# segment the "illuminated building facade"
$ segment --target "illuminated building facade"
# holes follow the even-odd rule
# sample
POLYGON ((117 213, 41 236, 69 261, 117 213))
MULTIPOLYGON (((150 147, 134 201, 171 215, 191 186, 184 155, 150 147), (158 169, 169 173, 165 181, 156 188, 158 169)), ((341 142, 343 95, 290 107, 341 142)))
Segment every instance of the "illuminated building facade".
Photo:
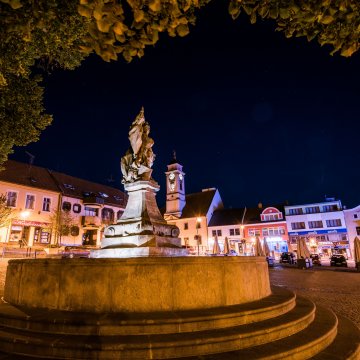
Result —
POLYGON ((287 227, 291 244, 296 250, 296 241, 299 237, 304 238, 311 253, 318 253, 326 256, 330 256, 334 253, 340 253, 344 254, 351 259, 351 253, 348 235, 343 208, 341 201, 333 198, 327 198, 325 202, 314 203, 301 205, 285 206, 285 212, 287 227))
POLYGON ((44 168, 13 161, 8 161, 5 165, 5 170, 0 173, 0 194, 5 194, 8 206, 13 209, 11 218, 7 225, 0 228, 0 244, 17 245, 26 247, 43 246, 58 243, 64 245, 88 245, 99 246, 104 226, 115 222, 121 215, 125 207, 127 198, 125 194, 117 189, 49 170, 44 168))

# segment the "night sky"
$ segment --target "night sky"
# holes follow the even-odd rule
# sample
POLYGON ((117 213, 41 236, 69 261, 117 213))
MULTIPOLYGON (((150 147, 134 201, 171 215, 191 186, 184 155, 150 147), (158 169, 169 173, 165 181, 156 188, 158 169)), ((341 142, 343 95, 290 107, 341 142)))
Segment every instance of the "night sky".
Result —
POLYGON ((165 170, 175 148, 179 162, 184 166, 187 193, 196 192, 208 187, 218 187, 226 207, 254 206, 260 201, 264 204, 275 204, 287 200, 291 203, 304 203, 322 201, 325 195, 339 198, 349 207, 360 204, 359 185, 360 171, 359 126, 360 116, 360 53, 356 53, 350 58, 329 55, 330 47, 321 48, 317 42, 308 43, 304 38, 286 39, 283 34, 275 31, 275 23, 261 21, 251 26, 246 14, 233 21, 228 13, 227 2, 215 0, 199 13, 197 24, 186 38, 170 38, 164 34, 155 46, 147 48, 144 57, 127 64, 122 58, 116 62, 106 63, 96 56, 91 56, 75 71, 56 71, 45 79, 47 111, 55 116, 53 124, 42 133, 40 141, 25 148, 16 148, 12 159, 27 161, 26 150, 36 156, 34 165, 43 166, 72 175, 122 188, 119 162, 129 145, 127 137, 129 127, 143 104, 146 119, 151 125, 151 137, 155 140, 154 151, 157 155, 153 175, 162 188, 157 198, 160 206, 165 203, 165 170), (106 182, 113 177, 114 182, 106 182))

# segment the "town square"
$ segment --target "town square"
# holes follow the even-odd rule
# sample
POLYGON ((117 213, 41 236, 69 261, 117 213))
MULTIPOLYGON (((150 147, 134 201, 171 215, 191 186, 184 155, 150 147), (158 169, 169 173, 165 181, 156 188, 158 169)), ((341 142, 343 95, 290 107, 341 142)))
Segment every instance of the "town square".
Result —
POLYGON ((205 360, 240 359, 360 359, 360 213, 358 152, 360 7, 356 0, 315 1, 239 0, 123 0, 90 0, 54 1, 0 0, 0 201, 0 359, 201 359, 205 360))

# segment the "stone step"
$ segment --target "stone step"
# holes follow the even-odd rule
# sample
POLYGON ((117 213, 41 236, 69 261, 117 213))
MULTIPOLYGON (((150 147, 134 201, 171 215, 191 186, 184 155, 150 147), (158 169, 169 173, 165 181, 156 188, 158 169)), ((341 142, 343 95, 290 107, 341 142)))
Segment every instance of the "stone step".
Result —
POLYGON ((76 313, 64 312, 42 309, 23 309, 7 304, 0 304, 0 326, 18 329, 26 329, 36 332, 42 332, 55 334, 110 335, 131 335, 164 334, 210 330, 218 328, 227 328, 262 321, 283 315, 294 308, 296 304, 296 298, 293 292, 277 287, 273 287, 271 295, 261 300, 241 305, 192 311, 148 313, 140 313, 102 314, 76 313))
MULTIPOLYGON (((278 359, 287 360, 303 360, 307 359, 326 360, 354 360, 360 358, 352 356, 357 356, 360 336, 359 329, 347 319, 340 318, 339 326, 341 335, 337 335, 338 318, 332 311, 317 306, 315 320, 306 328, 288 337, 272 342, 250 348, 229 352, 224 352, 220 354, 212 354, 201 357, 202 360, 274 360, 278 359), (357 345, 347 343, 346 335, 349 335, 349 342, 354 340, 357 345), (343 348, 348 346, 348 351, 338 351, 343 348), (355 334, 350 335, 351 331, 355 334), (345 327, 349 328, 348 332, 345 327)), ((199 357, 187 357, 180 360, 195 360, 199 357)))
MULTIPOLYGON (((237 350, 252 347, 286 338, 308 327, 313 321, 315 314, 315 305, 310 301, 299 297, 296 302, 296 307, 285 314, 259 322, 232 327, 212 330, 198 331, 191 333, 181 333, 152 335, 106 336, 81 336, 39 333, 23 330, 13 329, 4 327, 0 329, 0 348, 7 352, 21 355, 26 354, 54 358, 83 359, 160 359, 177 358, 187 356, 200 356, 204 354, 224 352, 224 349, 237 350)), ((336 316, 334 323, 336 334, 336 316)))

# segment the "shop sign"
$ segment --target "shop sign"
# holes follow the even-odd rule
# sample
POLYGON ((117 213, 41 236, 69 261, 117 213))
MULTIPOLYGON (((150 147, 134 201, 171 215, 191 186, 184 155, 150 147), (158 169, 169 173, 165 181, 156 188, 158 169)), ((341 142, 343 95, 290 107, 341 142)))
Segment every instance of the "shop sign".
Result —
POLYGON ((340 229, 324 230, 308 231, 290 232, 287 234, 295 236, 304 235, 314 235, 325 234, 342 233, 346 233, 348 229, 344 228, 338 228, 340 229))
POLYGON ((35 221, 23 220, 16 219, 12 221, 12 225, 30 226, 37 227, 49 227, 50 224, 48 223, 35 221))

